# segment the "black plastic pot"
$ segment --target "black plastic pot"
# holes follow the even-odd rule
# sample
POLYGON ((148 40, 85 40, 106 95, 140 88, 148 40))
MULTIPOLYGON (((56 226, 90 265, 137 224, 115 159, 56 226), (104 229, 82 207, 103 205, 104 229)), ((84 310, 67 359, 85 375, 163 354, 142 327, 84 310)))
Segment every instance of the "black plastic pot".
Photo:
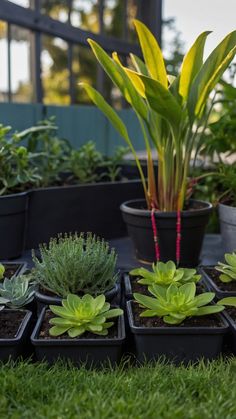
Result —
POLYGON ((234 320, 232 318, 227 312, 225 309, 223 312, 223 316, 224 316, 226 320, 229 325, 229 332, 227 338, 227 346, 231 353, 236 354, 236 324, 234 320))
POLYGON ((203 277, 203 280, 205 285, 208 290, 215 293, 217 299, 221 299, 227 297, 236 297, 236 291, 224 291, 219 288, 214 281, 207 272, 206 268, 210 269, 214 269, 215 266, 203 266, 199 268, 199 271, 203 277))
MULTIPOLYGON (((14 360, 20 356, 25 357, 29 355, 29 346, 30 342, 29 337, 32 330, 32 325, 31 321, 32 313, 27 310, 19 310, 25 312, 25 316, 18 330, 16 337, 10 339, 6 339, 0 338, 0 361, 5 362, 10 358, 14 360)), ((16 310, 3 309, 11 312, 16 310)))
MULTIPOLYGON (((44 307, 51 305, 61 305, 62 299, 61 297, 57 296, 43 294, 43 293, 39 291, 35 291, 35 296, 37 304, 37 312, 39 316, 41 312, 44 307)), ((116 302, 115 299, 118 294, 120 285, 119 282, 115 284, 113 288, 105 293, 106 299, 106 301, 114 303, 116 302)))
MULTIPOLYGON (((186 267, 194 267, 198 265, 200 253, 204 236, 205 228, 208 222, 210 214, 212 210, 212 205, 202 201, 195 201, 189 201, 193 208, 200 205, 202 208, 182 211, 181 216, 182 223, 181 230, 181 250, 180 265, 186 267)), ((134 244, 137 259, 143 262, 151 263, 155 261, 155 252, 151 219, 151 212, 146 209, 146 204, 144 200, 136 199, 137 200, 127 201, 121 205, 121 209, 124 221, 126 222, 129 234, 134 244)), ((160 248, 160 254, 161 260, 165 262, 169 260, 176 261, 176 212, 156 212, 155 217, 160 248)))
POLYGON ((221 352, 222 348, 224 335, 227 333, 229 327, 224 317, 219 314, 219 316, 222 322, 222 326, 213 328, 207 327, 181 327, 175 326, 171 327, 154 327, 156 328, 139 327, 135 326, 132 311, 132 301, 128 301, 127 306, 129 323, 131 331, 134 335, 136 350, 136 355, 139 361, 142 362, 146 360, 155 360, 164 355, 168 360, 173 361, 177 364, 182 362, 186 363, 190 361, 196 361, 202 358, 211 360, 217 358, 221 352))
POLYGON ((26 218, 28 203, 28 197, 27 193, 20 193, 0 197, 0 230, 1 234, 0 247, 0 259, 11 259, 19 257, 22 253, 24 249, 25 234, 26 224, 26 218))
POLYGON ((30 201, 28 215, 26 249, 37 248, 40 243, 48 243, 50 238, 55 236, 59 233, 72 232, 92 232, 103 238, 108 239, 125 236, 127 234, 125 225, 122 219, 119 207, 123 201, 130 198, 143 197, 143 189, 140 180, 131 180, 133 181, 115 182, 108 182, 92 184, 44 188, 30 191, 30 201))
POLYGON ((12 267, 16 267, 16 269, 14 275, 14 276, 18 276, 24 273, 27 267, 27 263, 25 262, 14 262, 4 261, 0 261, 0 263, 4 265, 5 268, 9 268, 10 269, 12 267))
POLYGON ((109 339, 110 338, 86 339, 81 338, 77 339, 45 339, 39 338, 39 334, 46 310, 46 306, 42 311, 31 337, 31 341, 35 348, 36 358, 40 361, 45 360, 51 365, 59 359, 61 359, 72 362, 77 365, 86 364, 87 368, 92 366, 96 367, 100 366, 108 362, 112 365, 116 365, 120 361, 122 354, 122 348, 125 338, 124 318, 121 315, 118 319, 118 337, 109 339))

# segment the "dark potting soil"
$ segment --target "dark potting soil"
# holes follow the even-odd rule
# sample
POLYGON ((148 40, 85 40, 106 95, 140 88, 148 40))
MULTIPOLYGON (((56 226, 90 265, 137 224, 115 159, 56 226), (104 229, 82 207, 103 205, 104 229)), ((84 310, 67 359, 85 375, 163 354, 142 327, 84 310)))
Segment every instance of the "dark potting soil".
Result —
POLYGON ((14 310, 10 311, 3 310, 1 311, 0 312, 0 339, 11 339, 16 337, 17 333, 22 322, 25 316, 25 313, 17 310, 13 311, 14 310))
POLYGON ((225 309, 227 313, 228 314, 229 314, 232 319, 236 322, 236 307, 226 307, 225 309))
POLYGON ((208 275, 214 282, 220 290, 225 291, 235 291, 236 293, 236 281, 233 281, 229 283, 225 283, 220 280, 220 277, 221 273, 215 269, 213 268, 204 268, 205 271, 208 275))
POLYGON ((9 279, 15 274, 19 267, 19 265, 15 264, 10 265, 12 266, 6 265, 3 264, 5 268, 4 277, 8 278, 9 279))
MULTIPOLYGON (((118 324, 117 319, 114 319, 114 324, 108 331, 108 335, 106 336, 102 336, 98 335, 88 332, 86 332, 82 335, 75 338, 71 338, 67 333, 65 333, 58 337, 50 336, 49 331, 52 326, 49 322, 49 320, 56 316, 49 310, 47 310, 45 314, 44 320, 43 320, 39 334, 39 339, 48 339, 46 340, 57 339, 59 340, 64 339, 70 340, 81 339, 110 339, 117 338, 118 336, 118 324)), ((111 320, 108 321, 112 321, 112 318, 111 320)))
POLYGON ((188 327, 207 327, 216 328, 224 325, 223 323, 217 315, 213 315, 197 317, 188 318, 178 325, 171 325, 164 322, 162 318, 158 317, 140 317, 140 314, 145 310, 135 303, 132 303, 132 309, 134 318, 134 322, 135 326, 140 327, 148 327, 146 328, 159 327, 164 328, 175 327, 181 328, 188 327))
MULTIPOLYGON (((147 295, 151 295, 151 294, 148 290, 148 286, 138 283, 138 280, 142 279, 138 277, 130 277, 131 287, 132 293, 139 293, 147 295)), ((199 294, 205 292, 206 290, 203 284, 196 284, 196 294, 199 294)))

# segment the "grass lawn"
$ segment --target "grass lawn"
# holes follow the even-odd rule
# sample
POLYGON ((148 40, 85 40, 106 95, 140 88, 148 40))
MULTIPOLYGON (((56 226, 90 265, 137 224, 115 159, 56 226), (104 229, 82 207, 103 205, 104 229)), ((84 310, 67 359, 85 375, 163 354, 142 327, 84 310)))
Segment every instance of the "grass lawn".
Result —
POLYGON ((67 367, 61 364, 57 364, 50 368, 44 364, 32 364, 28 362, 10 363, 6 365, 0 365, 0 419, 26 418, 33 419, 41 418, 70 419, 74 418, 85 419, 127 418, 143 419, 174 418, 187 419, 232 419, 236 418, 236 359, 230 359, 225 361, 216 361, 205 365, 201 362, 198 366, 182 367, 176 367, 159 362, 154 365, 146 365, 139 368, 123 366, 115 370, 106 369, 102 371, 88 371, 83 368, 67 367))

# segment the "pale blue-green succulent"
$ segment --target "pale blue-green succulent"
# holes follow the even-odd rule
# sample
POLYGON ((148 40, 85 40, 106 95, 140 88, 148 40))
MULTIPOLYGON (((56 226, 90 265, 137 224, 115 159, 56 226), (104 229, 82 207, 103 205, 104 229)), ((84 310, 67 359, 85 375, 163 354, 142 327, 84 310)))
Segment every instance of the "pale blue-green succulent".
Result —
POLYGON ((23 307, 28 304, 33 300, 35 291, 35 285, 30 283, 28 275, 21 275, 19 276, 14 276, 10 279, 6 278, 4 280, 0 285, 0 304, 6 306, 10 308, 19 308, 23 307))

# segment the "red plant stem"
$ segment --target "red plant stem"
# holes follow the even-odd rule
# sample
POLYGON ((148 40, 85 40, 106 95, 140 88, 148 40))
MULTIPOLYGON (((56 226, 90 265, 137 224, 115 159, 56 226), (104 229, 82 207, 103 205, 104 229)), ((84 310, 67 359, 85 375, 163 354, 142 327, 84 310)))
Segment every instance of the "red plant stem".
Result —
POLYGON ((160 259, 160 250, 158 240, 158 236, 156 224, 155 217, 155 208, 153 207, 151 211, 151 216, 152 226, 154 242, 155 250, 156 261, 159 261, 160 259))
POLYGON ((179 209, 177 212, 176 233, 176 260, 177 266, 178 266, 180 262, 181 248, 181 212, 179 209))

